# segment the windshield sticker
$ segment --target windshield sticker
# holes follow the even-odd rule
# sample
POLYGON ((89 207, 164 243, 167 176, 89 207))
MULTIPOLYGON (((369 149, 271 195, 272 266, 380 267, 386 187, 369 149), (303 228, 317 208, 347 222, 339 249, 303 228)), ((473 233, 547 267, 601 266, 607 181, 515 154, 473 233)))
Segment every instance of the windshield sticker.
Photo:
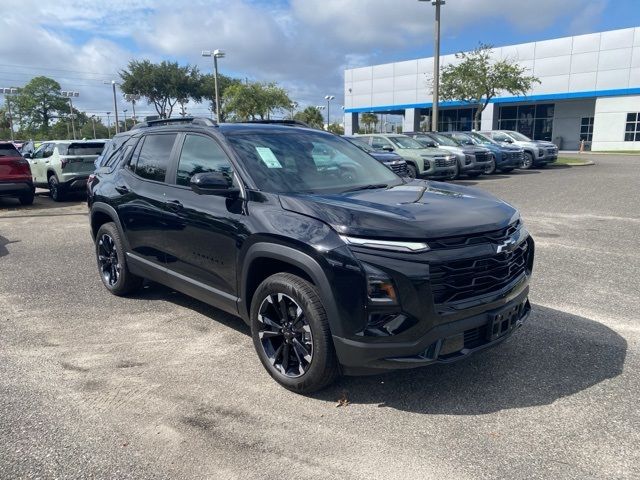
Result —
POLYGON ((255 147, 257 152, 259 155, 262 161, 267 167, 271 169, 276 168, 282 168, 282 166, 270 148, 266 147, 255 147))

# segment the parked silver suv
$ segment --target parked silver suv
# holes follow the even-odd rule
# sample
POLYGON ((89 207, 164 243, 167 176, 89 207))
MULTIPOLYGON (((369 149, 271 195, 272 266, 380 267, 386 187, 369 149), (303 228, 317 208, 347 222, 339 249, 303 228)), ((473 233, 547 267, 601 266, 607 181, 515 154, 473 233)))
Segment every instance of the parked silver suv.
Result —
POLYGON ((520 168, 523 169, 529 169, 535 166, 545 166, 556 161, 558 157, 558 147, 550 141, 534 140, 516 131, 504 130, 493 130, 491 131, 482 131, 480 133, 498 142, 516 145, 524 149, 524 156, 520 168))
POLYGON ((435 142, 429 145, 424 145, 406 135, 398 134, 367 134, 356 136, 365 140, 370 146, 376 150, 382 151, 395 152, 407 161, 408 176, 412 178, 420 177, 437 178, 451 178, 455 175, 456 167, 456 159, 454 155, 446 150, 436 148, 435 142))

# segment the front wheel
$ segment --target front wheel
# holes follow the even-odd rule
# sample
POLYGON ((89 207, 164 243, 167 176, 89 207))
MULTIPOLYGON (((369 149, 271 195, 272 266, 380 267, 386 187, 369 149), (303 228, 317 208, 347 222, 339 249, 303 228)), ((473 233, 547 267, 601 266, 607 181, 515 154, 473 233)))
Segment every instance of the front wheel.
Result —
POLYGON ((460 167, 457 161, 456 161, 454 170, 453 171, 447 178, 449 180, 455 180, 459 178, 460 174, 460 167))
POLYGON ((334 381, 339 374, 339 367, 330 332, 326 312, 315 286, 295 275, 287 273, 279 273, 269 277, 260 284, 255 293, 251 305, 251 329, 254 346, 263 365, 273 379, 286 388, 298 393, 308 393, 321 389, 334 381))
POLYGON ((484 173, 486 175, 490 175, 496 172, 496 163, 495 158, 492 158, 489 163, 485 168, 484 173))
POLYGON ((532 154, 529 152, 525 152, 519 168, 525 170, 531 169, 534 163, 534 159, 532 154))
POLYGON ((415 166, 415 165, 407 163, 407 177, 411 179, 413 179, 417 178, 418 174, 417 169, 415 166))

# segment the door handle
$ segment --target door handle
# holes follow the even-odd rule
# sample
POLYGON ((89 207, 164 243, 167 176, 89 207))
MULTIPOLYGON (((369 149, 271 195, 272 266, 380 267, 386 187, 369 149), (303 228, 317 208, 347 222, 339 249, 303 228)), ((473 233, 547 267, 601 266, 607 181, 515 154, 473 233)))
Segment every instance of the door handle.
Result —
POLYGON ((115 190, 119 193, 124 195, 130 192, 129 188, 125 185, 117 185, 116 187, 115 185, 115 190))
POLYGON ((165 203, 167 207, 170 211, 176 212, 181 210, 183 209, 183 205, 180 201, 176 200, 172 200, 170 201, 166 201, 165 203))

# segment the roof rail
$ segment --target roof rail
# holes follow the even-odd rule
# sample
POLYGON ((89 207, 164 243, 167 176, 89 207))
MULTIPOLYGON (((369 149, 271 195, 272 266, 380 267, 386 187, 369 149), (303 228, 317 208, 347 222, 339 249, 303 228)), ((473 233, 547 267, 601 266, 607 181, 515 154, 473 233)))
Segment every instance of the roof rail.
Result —
POLYGON ((178 124, 189 124, 201 126, 217 126, 217 123, 208 118, 202 117, 176 117, 174 118, 169 118, 149 119, 135 125, 132 129, 147 128, 147 127, 167 125, 178 124))
POLYGON ((313 128, 306 123, 298 120, 286 119, 281 119, 277 120, 273 119, 268 119, 264 120, 257 120, 243 121, 238 123, 261 124, 275 124, 291 126, 302 126, 308 128, 313 128))

